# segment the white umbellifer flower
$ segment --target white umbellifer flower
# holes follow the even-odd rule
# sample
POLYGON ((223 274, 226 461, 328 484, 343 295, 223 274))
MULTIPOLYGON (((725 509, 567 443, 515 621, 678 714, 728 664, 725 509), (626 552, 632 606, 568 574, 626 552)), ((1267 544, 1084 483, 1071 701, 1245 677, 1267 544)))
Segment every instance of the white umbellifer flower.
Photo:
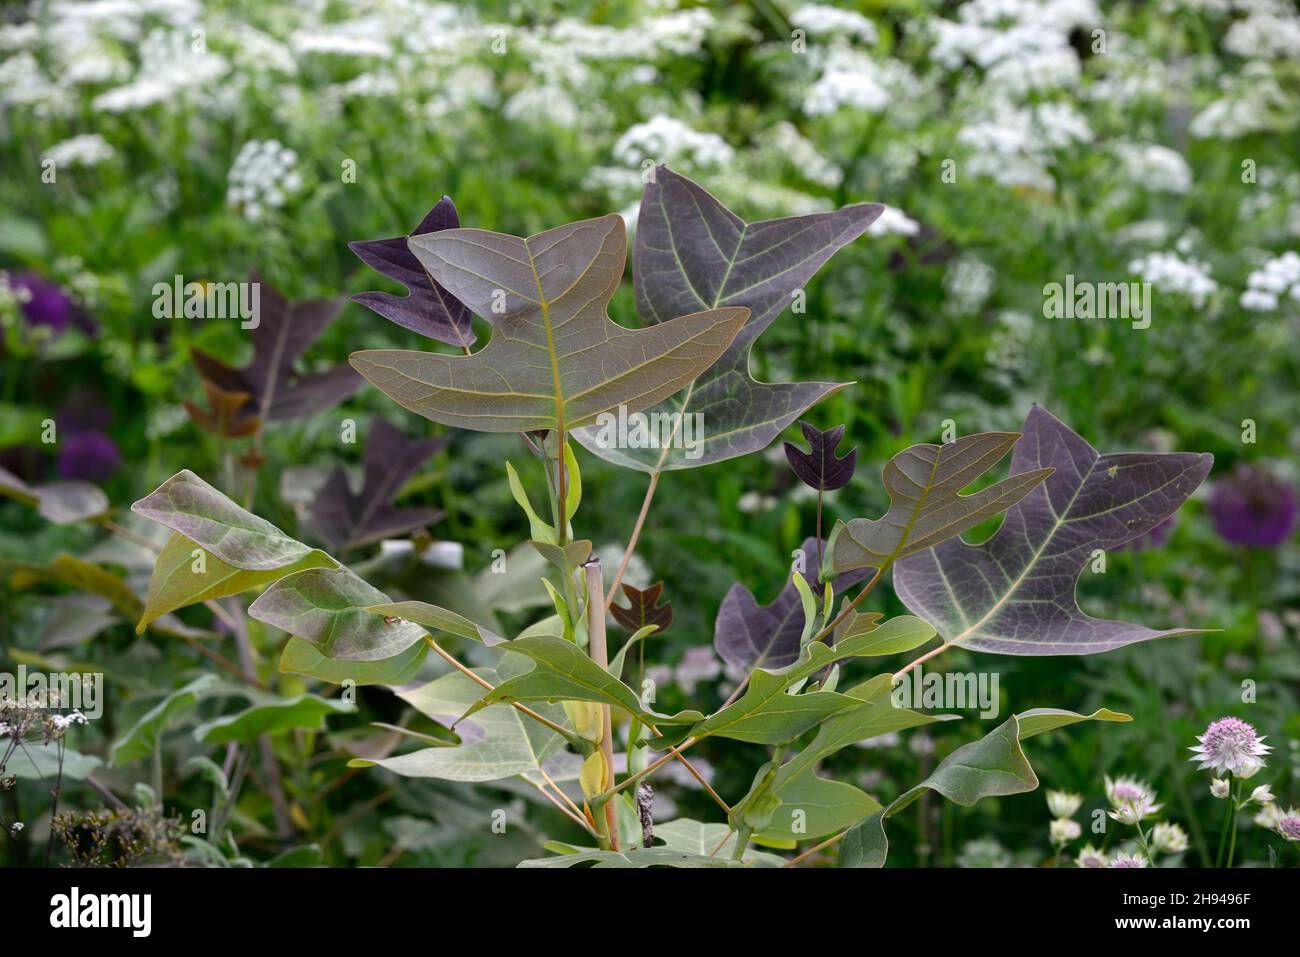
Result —
POLYGON ((1281 86, 1270 63, 1253 59, 1238 72, 1221 78, 1222 97, 1210 103, 1189 123, 1189 130, 1196 138, 1238 138, 1252 133, 1288 129, 1293 122, 1294 111, 1289 94, 1281 86))
POLYGON ((1187 850, 1189 844, 1187 834, 1177 823, 1162 822, 1155 825, 1152 830, 1150 839, 1153 846, 1158 850, 1168 853, 1179 853, 1187 850))
POLYGON ((1089 28, 1100 24, 1101 15, 1092 0, 973 0, 958 7, 956 21, 935 18, 928 26, 936 41, 930 57, 949 69, 959 69, 967 59, 984 69, 1004 60, 1068 48, 1070 31, 1075 28, 1089 28))
POLYGON ((1300 255, 1292 250, 1268 260, 1261 268, 1252 272, 1247 278, 1247 287, 1239 301, 1243 308, 1254 311, 1272 311, 1277 309, 1282 298, 1289 295, 1293 299, 1300 300, 1300 255))
POLYGON ((1126 824, 1134 824, 1157 813, 1163 806, 1155 803, 1156 794, 1147 783, 1131 777, 1123 776, 1113 780, 1107 775, 1104 780, 1108 800, 1115 810, 1109 813, 1112 818, 1126 824))
POLYGON ((1230 52, 1247 59, 1300 59, 1300 19, 1280 6, 1275 8, 1263 8, 1250 10, 1247 18, 1232 23, 1223 39, 1223 47, 1230 52))
POLYGON ((696 131, 682 121, 659 113, 647 121, 636 125, 626 131, 613 146, 613 154, 619 161, 631 166, 639 166, 646 160, 652 160, 657 164, 668 164, 685 161, 697 166, 722 166, 731 162, 734 157, 733 149, 718 135, 696 131))
POLYGON ((87 718, 80 710, 75 710, 68 715, 54 714, 51 719, 56 730, 63 731, 74 725, 80 724, 83 725, 87 723, 87 718))
POLYGON ((1095 848, 1090 843, 1080 850, 1075 859, 1078 867, 1083 868, 1104 868, 1108 866, 1108 857, 1104 852, 1095 848))
POLYGON ((1192 187, 1192 172, 1183 156, 1175 150, 1156 144, 1143 144, 1121 143, 1114 149, 1124 168, 1125 175, 1137 184, 1147 190, 1186 194, 1192 187))
POLYGON ((302 189, 303 181, 297 169, 297 153, 274 140, 252 140, 243 145, 228 174, 227 202, 240 209, 243 216, 250 221, 260 221, 269 211, 283 207, 290 196, 302 189))
POLYGON ((189 91, 209 86, 229 72, 229 63, 224 57, 206 50, 195 50, 190 33, 185 29, 171 31, 155 30, 145 37, 139 48, 140 66, 131 82, 99 94, 92 102, 92 108, 104 112, 119 113, 142 109, 161 103, 170 103, 182 97, 189 91))
POLYGON ((1030 52, 1023 56, 1011 57, 1002 60, 989 69, 986 78, 987 86, 998 93, 1021 99, 1031 93, 1073 88, 1078 85, 1081 74, 1080 63, 1072 48, 1066 46, 1050 50, 1030 52))
POLYGON ((1055 845, 1063 845, 1080 837, 1082 833, 1081 825, 1073 820, 1066 818, 1052 820, 1049 827, 1050 841, 1055 845))
POLYGON ((82 134, 62 141, 49 148, 45 154, 45 159, 53 161, 56 167, 65 166, 94 166, 114 156, 113 147, 99 134, 82 134))
POLYGON ((874 44, 878 38, 876 27, 868 18, 856 12, 822 4, 805 4, 790 14, 789 21, 793 26, 805 29, 816 39, 829 41, 856 40, 866 44, 874 44))
POLYGON ((1046 800, 1050 811, 1055 819, 1072 818, 1082 804, 1084 796, 1061 791, 1049 790, 1046 794, 1046 800))
POLYGON ((1230 791, 1230 784, 1226 779, 1216 778, 1211 782, 1210 789, 1212 796, 1218 799, 1225 799, 1229 797, 1230 791))
POLYGON ((967 254, 954 261, 944 276, 944 288, 948 298, 946 304, 951 311, 961 315, 976 313, 992 293, 996 285, 997 274, 995 269, 975 256, 967 254))
POLYGON ((1210 724, 1205 733, 1197 737, 1199 745, 1189 748, 1195 755, 1191 760, 1199 763, 1198 768, 1231 773, 1246 779, 1265 766, 1263 757, 1271 750, 1271 746, 1265 745, 1253 726, 1234 717, 1225 717, 1210 724))
POLYGON ((1248 799, 1248 803, 1254 803, 1262 805, 1272 804, 1275 800, 1275 795, 1273 794, 1269 785, 1266 784, 1255 787, 1248 799))
POLYGON ((1107 865, 1110 868, 1120 869, 1131 868, 1141 869, 1148 867, 1148 862, 1145 857, 1138 855, 1129 855, 1120 853, 1116 855, 1114 859, 1107 865))
POLYGON ((1211 277, 1205 264, 1193 259, 1184 259, 1174 253, 1157 252, 1132 260, 1128 265, 1129 270, 1153 285, 1161 292, 1185 295, 1199 308, 1204 305, 1207 299, 1218 290, 1218 283, 1211 277))
POLYGON ((804 97, 802 109, 809 116, 828 115, 845 108, 872 113, 880 112, 903 92, 914 95, 918 81, 910 70, 897 60, 876 61, 861 51, 838 45, 830 49, 821 61, 819 78, 810 86, 804 97))
POLYGON ((16 834, 21 831, 25 828, 25 824, 22 822, 14 822, 10 827, 11 833, 16 834))
POLYGON ((879 217, 868 227, 867 234, 874 237, 881 237, 893 235, 908 236, 915 235, 920 229, 919 223, 896 208, 891 206, 885 206, 879 217))
POLYGON ((843 178, 843 171, 824 155, 789 122, 782 121, 772 128, 768 137, 768 144, 772 152, 783 157, 807 179, 822 186, 830 188, 838 186, 843 178))

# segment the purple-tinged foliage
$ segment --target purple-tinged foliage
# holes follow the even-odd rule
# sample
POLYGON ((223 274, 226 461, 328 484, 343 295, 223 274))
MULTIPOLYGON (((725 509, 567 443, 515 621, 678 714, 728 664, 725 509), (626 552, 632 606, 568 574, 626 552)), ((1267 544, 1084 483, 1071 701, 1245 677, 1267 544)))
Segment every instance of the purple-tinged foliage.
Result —
POLYGON ((800 421, 800 428, 810 447, 810 451, 806 453, 790 442, 784 442, 784 451, 792 469, 803 483, 815 489, 829 491, 844 487, 853 477, 856 466, 857 451, 854 447, 842 457, 836 457, 836 450, 844 436, 845 426, 841 425, 826 431, 820 431, 806 422, 800 421))
MULTIPOLYGON (((784 668, 798 659, 805 618, 798 590, 790 579, 785 586, 773 602, 765 606, 759 605, 752 592, 740 583, 733 584, 720 606, 715 624, 714 646, 720 656, 734 669, 747 671, 758 666, 770 670, 784 668)), ((822 586, 818 582, 818 551, 816 538, 810 537, 800 546, 803 554, 803 576, 814 594, 820 596, 822 586)), ((834 581, 840 591, 853 586, 866 576, 867 568, 851 570, 834 581)))
POLYGON ((440 510, 428 508, 398 508, 390 504, 402 485, 434 454, 448 443, 445 438, 410 440, 397 428, 382 418, 377 418, 372 422, 364 458, 364 482, 360 493, 352 493, 343 469, 335 469, 318 494, 312 506, 312 524, 331 547, 343 551, 406 532, 414 528, 436 522, 443 514, 440 510))
MULTIPOLYGON (((364 262, 378 272, 400 283, 410 291, 405 297, 382 292, 365 292, 354 295, 352 299, 398 325, 431 339, 467 348, 475 343, 470 310, 430 276, 408 246, 408 235, 385 239, 350 242, 348 247, 364 262)), ((460 227, 458 215, 451 197, 444 195, 409 236, 417 236, 460 227)))
POLYGON ((1178 510, 1210 471, 1214 459, 1207 453, 1115 453, 1100 455, 1092 446, 1040 406, 1031 409, 1012 457, 1011 477, 1049 466, 1056 471, 1007 512, 1001 528, 985 543, 976 547, 954 538, 895 564, 895 589, 908 608, 934 626, 947 643, 987 652, 1020 655, 1096 654, 1148 639, 1197 633, 1188 629, 1154 630, 1132 623, 1091 618, 1078 607, 1075 594, 1079 576, 1096 549, 1114 549, 1148 532, 1178 510))
POLYGON ((1178 516, 1175 514, 1170 516, 1147 532, 1120 546, 1115 550, 1137 552, 1162 547, 1168 543, 1178 523, 1178 516))
POLYGON ((708 429, 700 447, 692 450, 607 448, 598 443, 596 430, 580 430, 575 435, 594 454, 620 465, 650 472, 703 466, 761 450, 812 404, 844 386, 836 383, 759 383, 748 372, 753 343, 835 252, 861 235, 884 210, 879 204, 859 204, 828 212, 747 223, 699 185, 661 165, 643 192, 636 232, 633 263, 637 311, 642 323, 655 326, 698 311, 734 306, 750 309, 749 319, 720 358, 685 391, 671 397, 651 411, 663 413, 701 413, 708 429))
POLYGON ((293 371, 296 361, 319 337, 339 313, 342 304, 336 300, 318 299, 290 302, 277 290, 254 275, 251 280, 261 284, 259 323, 252 331, 253 357, 249 364, 241 369, 232 368, 198 349, 192 350, 192 357, 201 376, 228 393, 246 392, 250 397, 238 415, 258 415, 263 421, 299 418, 326 410, 354 393, 364 382, 347 364, 342 363, 320 373, 298 374, 293 371))
POLYGON ((1290 484, 1259 467, 1239 465, 1230 476, 1216 481, 1212 486, 1208 505, 1217 533, 1227 542, 1238 545, 1271 548, 1277 547, 1289 538, 1296 526, 1298 507, 1296 492, 1290 484))
POLYGON ((661 581, 642 590, 623 582, 621 587, 629 603, 627 608, 614 603, 610 609, 611 615, 619 625, 630 632, 634 633, 641 628, 652 624, 657 626, 656 635, 660 635, 670 627, 674 619, 674 614, 671 602, 658 603, 665 584, 661 581))

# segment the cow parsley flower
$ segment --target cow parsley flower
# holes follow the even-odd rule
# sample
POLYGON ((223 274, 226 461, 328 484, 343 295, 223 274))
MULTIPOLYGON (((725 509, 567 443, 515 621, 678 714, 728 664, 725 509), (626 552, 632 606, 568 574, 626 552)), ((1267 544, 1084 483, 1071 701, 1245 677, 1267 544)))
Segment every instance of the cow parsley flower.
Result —
POLYGON ((1210 275, 1207 265, 1195 259, 1184 259, 1174 253, 1156 252, 1130 261, 1128 269, 1163 292, 1186 295, 1198 309, 1202 307, 1210 296, 1218 290, 1218 284, 1210 275))
POLYGON ((867 229, 867 234, 874 237, 881 237, 893 235, 908 236, 916 235, 920 228, 919 223, 896 208, 891 206, 885 206, 881 214, 867 229))
POLYGON ((630 128, 614 143, 613 152, 615 158, 629 166, 639 166, 647 159, 660 163, 688 162, 696 166, 723 166, 731 162, 735 152, 720 136, 695 130, 682 121, 664 114, 659 114, 630 128))
POLYGON ((240 209, 245 218, 254 222, 263 218, 267 211, 282 208, 290 196, 302 188, 303 180, 297 169, 297 155, 293 150, 283 146, 276 140, 252 140, 243 145, 228 174, 227 202, 240 209))
POLYGON ((1199 769, 1211 769, 1217 772, 1229 772, 1243 778, 1248 778, 1264 767, 1266 763, 1261 759, 1271 750, 1271 746, 1263 744, 1264 737, 1258 735, 1253 725, 1234 717, 1225 717, 1211 723, 1204 734, 1197 737, 1200 744, 1189 748, 1196 756, 1189 760, 1200 762, 1199 769))
POLYGON ((1288 251, 1269 260, 1260 268, 1250 273, 1247 280, 1247 289, 1241 294, 1240 303, 1242 308, 1253 311, 1272 311, 1277 310, 1282 299, 1288 296, 1300 303, 1300 255, 1293 251, 1288 251))
POLYGON ((77 166, 92 167, 111 158, 115 151, 100 134, 81 134, 62 141, 50 147, 45 154, 45 159, 53 162, 56 168, 77 166))

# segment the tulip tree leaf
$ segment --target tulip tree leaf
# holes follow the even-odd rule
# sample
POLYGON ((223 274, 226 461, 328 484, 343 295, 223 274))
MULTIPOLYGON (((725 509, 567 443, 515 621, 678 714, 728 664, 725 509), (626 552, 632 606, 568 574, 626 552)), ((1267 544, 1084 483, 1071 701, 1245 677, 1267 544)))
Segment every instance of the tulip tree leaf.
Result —
POLYGON ((361 386, 362 380, 344 363, 322 372, 306 374, 295 373, 294 364, 339 314, 341 302, 321 299, 290 302, 277 290, 255 276, 251 279, 259 287, 259 305, 256 326, 251 329, 253 355, 250 363, 242 368, 234 368, 197 349, 191 349, 191 356, 201 377, 227 393, 247 393, 247 404, 236 412, 237 417, 255 415, 263 421, 300 418, 329 408, 351 395, 361 386))
POLYGON ((843 840, 840 865, 848 867, 883 867, 889 850, 883 821, 907 807, 929 788, 961 806, 972 806, 984 797, 1018 794, 1037 789, 1038 780, 1021 747, 1024 739, 1051 729, 1091 720, 1127 722, 1131 716, 1102 709, 1088 715, 1053 709, 1036 709, 1013 716, 985 737, 960 747, 945 758, 926 779, 888 805, 852 827, 843 840))
POLYGON ((388 596, 371 586, 345 567, 308 569, 279 579, 248 608, 249 616, 305 640, 327 657, 349 661, 370 662, 388 659, 400 654, 423 638, 424 628, 406 621, 386 618, 368 611, 369 607, 388 603, 388 596))
MULTIPOLYGON (((482 697, 483 687, 459 672, 450 672, 421 687, 399 693, 399 697, 430 718, 454 730, 461 740, 456 747, 435 747, 377 760, 354 759, 349 766, 362 767, 376 765, 404 776, 471 782, 493 781, 535 772, 553 755, 563 750, 565 738, 508 704, 497 704, 478 711, 473 717, 457 722, 457 718, 482 697)), ((475 668, 474 673, 496 686, 516 673, 507 654, 497 668, 475 668)), ((562 707, 542 704, 535 709, 561 726, 566 722, 562 707)))
POLYGON ((157 557, 150 581, 144 609, 136 628, 137 633, 143 633, 149 623, 174 610, 204 601, 233 595, 268 584, 291 573, 309 568, 337 567, 337 563, 323 552, 314 549, 297 561, 279 568, 247 570, 227 564, 178 532, 173 532, 157 557))
MULTIPOLYGON (((795 574, 800 574, 810 588, 816 587, 818 555, 816 538, 809 537, 801 546, 803 571, 792 574, 781 593, 769 605, 760 606, 752 593, 741 583, 733 584, 721 603, 715 622, 714 645, 718 653, 731 667, 743 672, 759 666, 773 670, 790 666, 799 656, 806 619, 800 593, 793 580, 795 574)), ((842 576, 835 584, 843 590, 851 587, 865 578, 865 570, 855 570, 842 576)))
POLYGON ((696 711, 685 711, 672 716, 660 715, 643 707, 635 692, 615 676, 600 667, 574 642, 550 636, 519 637, 498 647, 533 660, 536 667, 503 683, 484 695, 465 712, 466 719, 483 708, 500 702, 513 701, 559 700, 588 701, 620 708, 648 725, 669 724, 691 724, 702 719, 703 715, 696 711))
POLYGON ((996 535, 977 547, 954 538, 895 565, 895 588, 900 598, 916 614, 933 623, 948 643, 986 652, 1019 655, 1094 654, 1148 639, 1199 633, 1188 629, 1154 630, 1132 623, 1091 618, 1080 610, 1076 597, 1077 580, 1095 549, 1113 549, 1149 531, 1178 510, 1209 472, 1213 460, 1210 454, 1174 453, 1115 453, 1103 455, 1044 409, 1036 406, 1030 411, 1010 466, 1013 478, 1052 466, 1056 472, 1008 512, 996 535))
MULTIPOLYGON (((735 843, 735 835, 725 823, 707 823, 685 818, 678 819, 654 826, 654 836, 670 849, 705 856, 713 855, 715 859, 728 860, 733 852, 735 843)), ((785 859, 750 847, 744 853, 744 861, 758 866, 779 867, 785 863, 785 859)))
POLYGON ((397 508, 391 503, 403 485, 430 457, 448 442, 442 438, 408 440, 400 430, 382 418, 375 418, 371 424, 364 455, 364 481, 360 493, 352 493, 345 471, 335 469, 318 494, 312 506, 312 524, 331 547, 342 552, 436 522, 443 515, 440 510, 429 508, 397 508))
POLYGON ((749 320, 720 359, 684 392, 674 396, 651 411, 666 414, 702 414, 705 431, 699 448, 674 447, 637 449, 614 447, 603 441, 598 428, 579 431, 576 438, 595 455, 623 466, 650 472, 698 467, 761 450, 812 404, 844 386, 832 383, 759 383, 748 372, 753 343, 833 253, 862 234, 884 209, 878 204, 858 204, 835 211, 747 223, 692 181, 660 165, 643 193, 638 220, 633 263, 638 315, 644 323, 662 323, 685 313, 739 305, 751 311, 749 320))
POLYGON ((631 849, 621 852, 587 849, 559 856, 521 861, 518 868, 559 868, 582 867, 627 869, 632 868, 723 868, 741 866, 720 854, 712 858, 704 854, 697 854, 663 846, 649 848, 631 849))
POLYGON ((829 550, 833 571, 840 572, 855 568, 878 567, 951 538, 1014 505, 1051 474, 1051 468, 1029 470, 965 496, 960 491, 986 472, 1016 444, 1019 433, 978 433, 941 445, 915 445, 894 456, 884 468, 884 485, 892 500, 889 510, 879 520, 857 519, 835 526, 829 550))
POLYGON ((819 430, 807 423, 800 421, 799 426, 810 447, 810 452, 804 452, 791 442, 784 443, 785 455, 792 469, 803 483, 815 489, 826 491, 842 488, 852 479, 856 466, 857 452, 856 448, 849 450, 843 457, 837 457, 836 450, 844 435, 845 426, 841 425, 826 431, 819 430))
POLYGON ((7 470, 0 468, 0 494, 14 499, 36 509, 42 517, 56 524, 67 524, 85 520, 102 514, 108 510, 109 502, 104 492, 89 482, 79 481, 60 481, 37 486, 28 485, 7 470))
POLYGON ((132 511, 167 527, 191 540, 228 565, 250 571, 280 569, 302 560, 314 551, 310 547, 290 537, 269 522, 243 509, 215 488, 189 470, 182 470, 170 478, 149 495, 133 504, 132 511))
POLYGON ((378 240, 349 242, 349 248, 364 262, 378 272, 404 285, 410 293, 404 297, 382 292, 365 292, 353 295, 352 299, 400 326, 437 341, 467 348, 475 343, 471 312, 427 273, 408 245, 409 238, 460 227, 458 215, 451 197, 443 196, 410 235, 378 240))
POLYGON ((458 614, 436 605, 419 600, 376 604, 365 609, 372 614, 413 623, 430 632, 444 632, 491 646, 501 644, 505 639, 486 628, 480 626, 458 614))
POLYGON ((153 753, 158 740, 176 718, 192 708, 202 699, 217 690, 218 682, 214 675, 206 674, 171 692, 141 716, 110 748, 109 763, 115 766, 121 766, 148 756, 153 753))
POLYGON ((202 743, 215 744, 234 742, 251 744, 262 734, 274 735, 285 731, 298 729, 314 731, 324 730, 326 718, 330 715, 352 713, 357 709, 354 704, 338 699, 330 699, 310 694, 303 694, 292 698, 261 701, 235 714, 220 717, 201 725, 194 730, 194 738, 202 743))
POLYGON ((643 590, 625 583, 620 587, 630 604, 626 607, 614 603, 610 609, 611 615, 619 625, 630 632, 636 632, 650 625, 656 626, 659 635, 671 626, 674 616, 671 602, 658 604, 665 584, 660 581, 643 590))
POLYGON ((626 256, 625 226, 620 216, 615 214, 562 226, 525 239, 476 229, 451 229, 411 238, 408 245, 432 278, 494 326, 489 344, 469 356, 451 356, 399 350, 373 350, 354 353, 349 361, 367 379, 401 405, 432 420, 460 428, 493 432, 572 429, 593 423, 600 413, 623 406, 634 412, 654 404, 690 383, 725 351, 749 314, 744 308, 722 308, 686 315, 644 329, 627 329, 611 321, 605 310, 622 277, 626 256))
POLYGON ((695 738, 716 736, 763 744, 778 744, 790 741, 832 715, 858 705, 858 700, 845 694, 827 691, 812 691, 801 694, 786 694, 787 689, 809 678, 834 662, 848 658, 874 654, 871 645, 910 634, 919 642, 934 635, 934 629, 919 619, 902 616, 890 620, 875 630, 844 639, 832 647, 820 642, 812 642, 803 649, 795 663, 782 670, 754 669, 744 694, 730 705, 691 727, 688 734, 695 738))

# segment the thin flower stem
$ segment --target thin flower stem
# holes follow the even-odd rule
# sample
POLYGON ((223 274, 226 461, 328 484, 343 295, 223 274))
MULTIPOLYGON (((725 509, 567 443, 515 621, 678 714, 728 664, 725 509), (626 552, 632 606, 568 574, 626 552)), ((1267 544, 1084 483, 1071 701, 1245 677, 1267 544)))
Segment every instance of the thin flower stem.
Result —
POLYGON ((894 678, 898 678, 924 662, 931 659, 951 647, 950 643, 946 642, 915 659, 906 665, 899 671, 894 674, 894 678))
POLYGON ((605 600, 605 606, 607 611, 613 604, 618 589, 622 581, 635 550, 642 530, 661 475, 661 471, 655 471, 651 473, 650 481, 643 499, 638 516, 621 561, 605 600))

